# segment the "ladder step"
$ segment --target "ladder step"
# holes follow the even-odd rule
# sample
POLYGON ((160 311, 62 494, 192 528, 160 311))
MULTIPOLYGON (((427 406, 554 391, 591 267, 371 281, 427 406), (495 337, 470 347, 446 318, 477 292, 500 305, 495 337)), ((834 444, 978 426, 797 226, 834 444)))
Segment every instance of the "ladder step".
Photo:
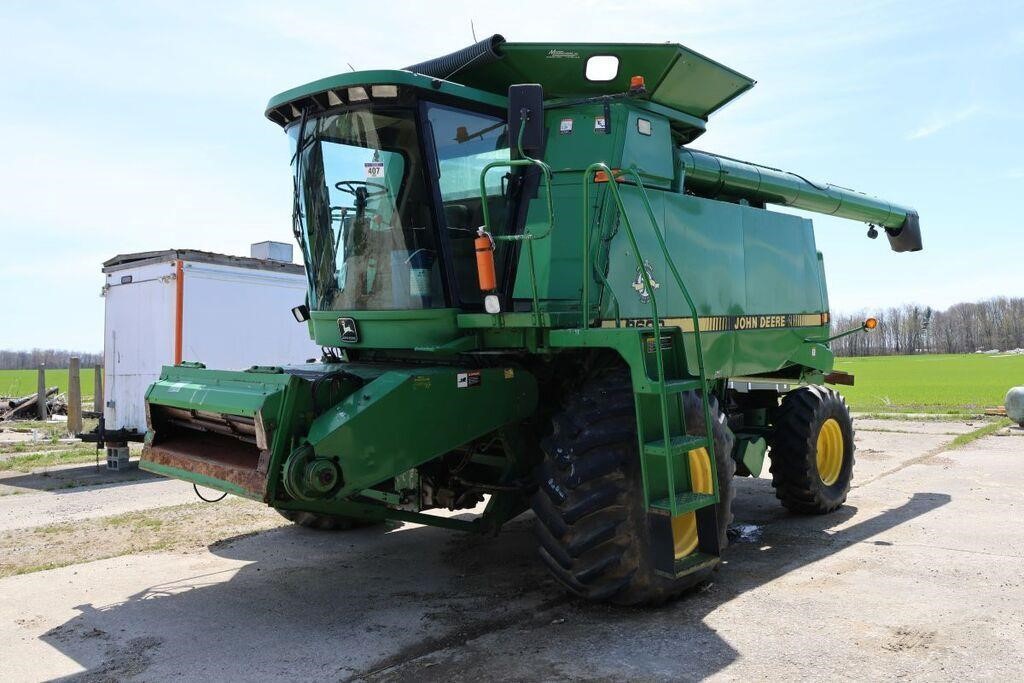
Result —
POLYGON ((707 440, 703 437, 690 435, 686 434, 669 437, 669 448, 666 449, 664 438, 644 443, 644 453, 649 455, 668 456, 678 456, 700 448, 707 448, 707 440))
MULTIPOLYGON (((714 495, 701 493, 687 492, 679 493, 675 496, 676 506, 675 514, 681 514, 692 511, 715 504, 717 502, 714 495)), ((662 514, 672 514, 672 501, 669 497, 664 499, 656 500, 651 502, 651 512, 662 514)))
MULTIPOLYGON (((664 382, 666 393, 671 394, 677 394, 689 391, 702 389, 702 382, 698 379, 671 379, 664 382)), ((648 388, 637 393, 653 395, 659 395, 661 383, 655 381, 651 381, 648 388)))
POLYGON ((719 557, 708 553, 696 552, 691 555, 676 561, 674 567, 674 578, 678 578, 710 566, 716 565, 719 561, 719 557))

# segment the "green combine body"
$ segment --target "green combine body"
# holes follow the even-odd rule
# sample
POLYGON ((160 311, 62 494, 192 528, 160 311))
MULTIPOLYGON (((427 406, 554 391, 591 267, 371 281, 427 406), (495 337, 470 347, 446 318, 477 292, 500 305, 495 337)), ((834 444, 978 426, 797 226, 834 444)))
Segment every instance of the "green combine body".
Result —
POLYGON ((895 252, 921 249, 919 221, 914 210, 787 172, 692 149, 710 114, 752 86, 754 81, 677 44, 514 44, 496 36, 461 51, 402 70, 352 72, 314 82, 272 98, 266 114, 292 138, 295 230, 309 277, 308 302, 293 311, 325 353, 318 363, 227 372, 188 362, 165 369, 146 395, 149 423, 142 468, 265 502, 300 524, 342 529, 392 519, 491 533, 532 507, 542 559, 567 589, 589 598, 631 604, 663 601, 708 576, 727 543, 733 474, 757 476, 770 447, 773 484, 782 503, 795 512, 827 513, 845 502, 853 467, 853 427, 842 397, 824 384, 853 382, 833 369, 827 289, 811 221, 765 208, 774 203, 861 221, 883 230, 895 252), (475 508, 487 499, 483 513, 470 520, 435 512, 475 508), (597 61, 614 68, 597 75, 597 61))

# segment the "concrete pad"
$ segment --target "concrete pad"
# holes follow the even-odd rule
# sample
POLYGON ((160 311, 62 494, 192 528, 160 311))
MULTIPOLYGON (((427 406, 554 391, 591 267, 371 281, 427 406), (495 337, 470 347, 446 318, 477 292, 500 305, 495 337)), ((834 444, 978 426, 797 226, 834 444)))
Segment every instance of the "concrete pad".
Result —
MULTIPOLYGON (((810 679, 1019 679, 1024 673, 1024 520, 1020 438, 992 436, 952 452, 942 452, 943 436, 925 433, 859 432, 858 483, 846 506, 830 516, 796 517, 778 506, 766 478, 737 480, 735 540, 714 580, 679 601, 657 609, 617 609, 569 599, 538 564, 528 518, 515 521, 500 537, 488 539, 413 525, 328 534, 290 527, 218 542, 201 552, 134 555, 0 580, 0 658, 8 680, 34 680, 80 674, 84 680, 198 678, 225 680, 292 679, 454 680, 623 679, 659 680, 799 678, 810 679)), ((123 489, 152 487, 140 481, 123 489)))
POLYGON ((873 419, 857 417, 854 420, 855 432, 867 431, 899 432, 940 435, 958 435, 970 432, 984 425, 985 421, 974 419, 951 421, 920 421, 881 419, 873 419))
POLYGON ((121 473, 105 471, 103 464, 99 469, 93 465, 73 465, 50 468, 44 472, 27 473, 0 472, 0 531, 31 527, 105 516, 195 501, 196 497, 191 485, 181 481, 166 479, 135 469, 121 473))

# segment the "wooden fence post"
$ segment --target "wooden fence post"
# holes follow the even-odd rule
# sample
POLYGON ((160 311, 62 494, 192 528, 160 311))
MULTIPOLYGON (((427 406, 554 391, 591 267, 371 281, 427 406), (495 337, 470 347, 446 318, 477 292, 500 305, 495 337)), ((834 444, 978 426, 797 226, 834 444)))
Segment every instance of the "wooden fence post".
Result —
POLYGON ((45 365, 41 363, 38 367, 37 394, 37 414, 39 419, 44 421, 48 419, 46 394, 45 371, 45 365))
POLYGON ((93 410, 102 416, 104 411, 103 370, 103 365, 96 365, 94 369, 94 393, 93 410))
POLYGON ((69 362, 69 379, 67 399, 67 430, 70 436, 80 434, 83 428, 82 419, 82 401, 80 375, 80 357, 70 357, 69 362))

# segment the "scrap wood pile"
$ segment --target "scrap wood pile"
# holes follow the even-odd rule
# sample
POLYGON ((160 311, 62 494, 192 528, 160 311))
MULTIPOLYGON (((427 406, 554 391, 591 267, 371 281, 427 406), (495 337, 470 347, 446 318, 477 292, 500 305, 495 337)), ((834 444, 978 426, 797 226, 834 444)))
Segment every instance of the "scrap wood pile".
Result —
MULTIPOLYGON (((35 419, 38 414, 38 393, 34 393, 18 398, 0 400, 0 421, 16 419, 35 419)), ((65 394, 58 394, 58 387, 54 386, 45 391, 45 398, 48 415, 61 414, 67 414, 67 402, 65 394)))

